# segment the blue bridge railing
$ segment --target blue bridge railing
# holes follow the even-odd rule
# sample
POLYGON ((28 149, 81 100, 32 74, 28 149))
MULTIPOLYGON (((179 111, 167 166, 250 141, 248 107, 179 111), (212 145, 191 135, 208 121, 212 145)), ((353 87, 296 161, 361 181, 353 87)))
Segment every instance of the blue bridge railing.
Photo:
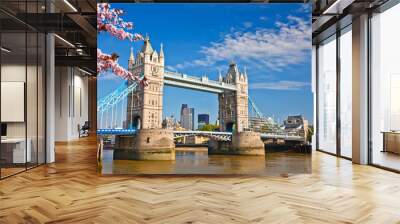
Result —
POLYGON ((135 129, 98 129, 97 132, 98 135, 124 135, 135 134, 137 130, 135 129))

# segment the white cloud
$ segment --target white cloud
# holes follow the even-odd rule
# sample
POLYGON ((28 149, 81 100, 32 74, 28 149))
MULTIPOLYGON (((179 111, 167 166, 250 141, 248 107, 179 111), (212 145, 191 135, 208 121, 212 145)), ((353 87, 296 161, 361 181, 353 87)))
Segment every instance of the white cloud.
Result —
POLYGON ((310 22, 298 17, 288 15, 286 24, 280 21, 275 23, 275 29, 271 29, 259 28, 254 31, 232 30, 232 33, 225 35, 221 41, 217 42, 212 42, 207 46, 202 47, 200 52, 203 56, 199 59, 192 61, 176 65, 177 69, 194 66, 212 66, 219 62, 227 63, 230 61, 241 61, 250 65, 264 66, 277 71, 281 71, 288 66, 302 63, 306 60, 311 49, 311 29, 310 22))
POLYGON ((297 11, 297 12, 304 13, 310 13, 311 9, 311 4, 309 3, 305 3, 301 5, 297 11))
POLYGON ((176 71, 176 69, 177 71, 176 66, 166 65, 165 68, 170 71, 176 71))
POLYGON ((265 82, 250 84, 249 88, 252 89, 258 89, 277 90, 300 90, 310 86, 310 83, 306 82, 292 81, 279 81, 275 82, 265 82))
POLYGON ((267 17, 265 16, 261 16, 258 18, 262 21, 267 21, 267 17))
POLYGON ((245 28, 251 28, 253 25, 253 23, 249 22, 244 22, 243 24, 245 28))

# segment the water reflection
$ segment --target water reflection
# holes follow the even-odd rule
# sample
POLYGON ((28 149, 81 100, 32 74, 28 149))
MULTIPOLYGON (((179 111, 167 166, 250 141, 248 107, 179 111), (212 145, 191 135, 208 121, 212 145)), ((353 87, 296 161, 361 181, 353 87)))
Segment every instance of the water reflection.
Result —
POLYGON ((286 175, 304 173, 311 173, 311 154, 292 152, 267 152, 265 156, 249 156, 227 155, 208 155, 207 147, 201 148, 180 148, 176 152, 176 161, 149 161, 127 160, 113 160, 113 149, 106 149, 103 151, 102 170, 102 174, 242 174, 265 175, 286 175))

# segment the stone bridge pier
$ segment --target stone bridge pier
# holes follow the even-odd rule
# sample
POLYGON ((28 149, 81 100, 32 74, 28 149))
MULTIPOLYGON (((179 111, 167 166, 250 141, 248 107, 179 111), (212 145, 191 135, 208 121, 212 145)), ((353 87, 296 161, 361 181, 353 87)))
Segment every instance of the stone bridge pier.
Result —
MULTIPOLYGON (((114 158, 119 159, 162 160, 175 160, 175 146, 173 140, 173 134, 172 130, 162 129, 163 90, 165 82, 164 78, 165 74, 164 67, 164 54, 162 44, 159 53, 151 47, 149 38, 146 37, 141 51, 137 53, 136 59, 131 49, 131 54, 128 63, 128 68, 133 74, 145 76, 149 82, 148 86, 139 88, 128 94, 127 113, 125 128, 131 128, 134 126, 139 129, 135 136, 117 136, 114 153, 114 158)), ((218 82, 214 81, 212 82, 207 79, 206 83, 200 83, 205 85, 212 83, 218 86, 213 89, 218 92, 219 106, 219 111, 220 131, 233 132, 231 143, 214 142, 210 140, 210 145, 215 147, 210 147, 210 153, 217 153, 248 155, 264 155, 264 145, 258 133, 246 131, 248 127, 248 80, 246 72, 240 73, 235 63, 231 63, 228 71, 225 77, 219 76, 218 82), (232 88, 228 90, 225 86, 231 86, 232 88)), ((178 81, 187 83, 196 78, 178 81)), ((201 87, 201 90, 206 90, 206 87, 201 87)))
POLYGON ((248 155, 261 156, 265 155, 264 143, 260 139, 260 134, 255 132, 246 131, 240 132, 233 133, 232 137, 232 141, 228 142, 224 141, 220 141, 210 140, 208 148, 209 148, 209 154, 238 155, 248 155))
POLYGON ((232 141, 227 143, 210 141, 209 152, 211 154, 227 154, 250 155, 265 155, 264 144, 259 133, 248 131, 249 124, 248 115, 248 77, 245 69, 242 74, 235 63, 231 63, 225 77, 219 76, 219 80, 225 83, 235 85, 236 87, 236 91, 230 91, 226 90, 218 95, 219 105, 219 111, 220 131, 232 131, 232 141))

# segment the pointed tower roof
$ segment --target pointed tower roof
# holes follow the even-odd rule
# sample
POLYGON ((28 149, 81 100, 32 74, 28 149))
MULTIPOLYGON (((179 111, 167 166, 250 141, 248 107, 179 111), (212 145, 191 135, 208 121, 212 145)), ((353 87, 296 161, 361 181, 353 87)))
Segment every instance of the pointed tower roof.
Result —
POLYGON ((220 82, 224 80, 223 79, 221 72, 221 69, 218 69, 219 75, 218 79, 220 82))
POLYGON ((151 54, 153 51, 148 35, 147 34, 144 40, 144 44, 141 51, 142 52, 146 54, 151 54))
POLYGON ((131 48, 130 54, 129 61, 133 62, 134 60, 134 56, 133 47, 131 47, 131 48))
POLYGON ((154 50, 152 54, 153 59, 154 58, 158 57, 158 54, 156 50, 154 50))
POLYGON ((160 51, 159 56, 160 58, 164 58, 163 46, 162 42, 160 46, 160 51))
POLYGON ((238 82, 240 79, 241 75, 238 68, 237 64, 235 62, 231 61, 229 67, 226 77, 226 81, 229 83, 238 83, 238 82))
POLYGON ((235 76, 236 78, 236 73, 238 73, 237 63, 236 65, 236 63, 232 61, 229 66, 229 68, 228 72, 235 76))

